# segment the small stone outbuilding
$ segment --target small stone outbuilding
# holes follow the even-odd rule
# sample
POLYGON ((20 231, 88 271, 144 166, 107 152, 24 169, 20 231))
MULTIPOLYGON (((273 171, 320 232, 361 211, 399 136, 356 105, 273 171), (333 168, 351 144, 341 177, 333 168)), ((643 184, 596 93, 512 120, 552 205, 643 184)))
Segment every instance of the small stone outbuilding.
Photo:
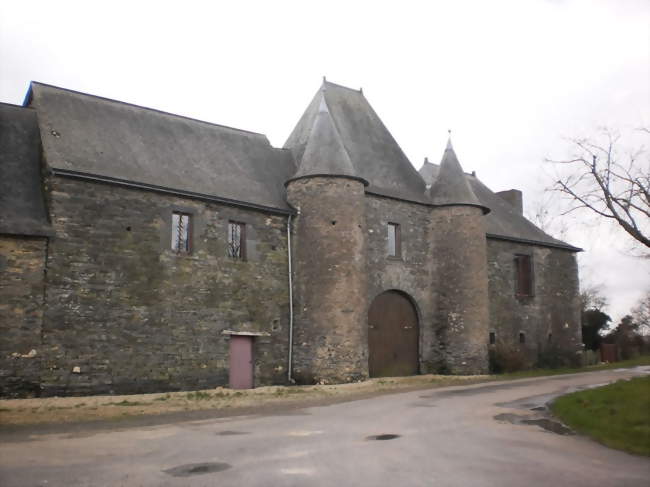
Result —
POLYGON ((576 252, 581 250, 549 236, 523 217, 521 191, 492 192, 474 175, 464 173, 450 140, 438 165, 426 161, 418 173, 360 91, 324 81, 282 148, 273 148, 266 136, 33 82, 23 106, 0 104, 0 380, 1 396, 127 393, 198 389, 226 385, 243 388, 261 384, 351 382, 367 377, 426 373, 475 374, 488 372, 490 358, 513 355, 530 367, 549 355, 573 358, 581 349, 576 252))

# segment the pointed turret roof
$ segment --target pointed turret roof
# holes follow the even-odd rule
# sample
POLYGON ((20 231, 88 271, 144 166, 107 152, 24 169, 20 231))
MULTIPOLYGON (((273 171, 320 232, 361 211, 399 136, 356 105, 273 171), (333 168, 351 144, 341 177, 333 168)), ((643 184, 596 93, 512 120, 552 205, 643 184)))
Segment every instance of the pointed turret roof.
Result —
POLYGON ((395 140, 370 105, 361 90, 352 89, 325 80, 306 110, 283 147, 291 150, 300 168, 317 119, 322 100, 324 99, 330 118, 354 170, 356 176, 368 182, 367 193, 374 194, 423 203, 429 203, 425 193, 425 184, 395 140))
POLYGON ((319 176, 348 177, 361 180, 366 186, 368 182, 357 176, 349 156, 344 146, 339 133, 335 125, 326 102, 325 97, 321 94, 318 107, 318 111, 315 117, 305 145, 304 151, 298 163, 298 168, 296 172, 287 182, 297 179, 308 177, 319 176))
MULTIPOLYGON (((472 190, 482 205, 490 208, 490 213, 485 216, 487 234, 489 238, 509 240, 526 243, 532 243, 575 251, 582 251, 580 249, 556 239, 545 233, 529 221, 506 201, 482 183, 475 174, 464 174, 465 178, 468 182, 472 190)), ((435 183, 441 167, 426 160, 419 172, 428 186, 435 183)))
POLYGON ((475 206, 481 208, 485 214, 489 213, 490 209, 483 205, 478 199, 472 190, 467 180, 453 148, 450 137, 447 143, 440 166, 439 173, 436 180, 428 191, 433 204, 439 206, 475 206))

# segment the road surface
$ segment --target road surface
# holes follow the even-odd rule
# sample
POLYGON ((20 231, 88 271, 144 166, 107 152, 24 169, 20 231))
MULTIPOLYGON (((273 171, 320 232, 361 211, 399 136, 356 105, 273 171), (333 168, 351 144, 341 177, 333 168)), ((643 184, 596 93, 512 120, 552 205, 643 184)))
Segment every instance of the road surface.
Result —
POLYGON ((650 459, 612 450, 584 437, 572 434, 548 417, 543 405, 552 397, 565 392, 650 372, 647 367, 406 392, 307 409, 285 408, 269 414, 215 418, 155 425, 112 424, 0 429, 0 485, 6 487, 21 486, 327 486, 419 486, 570 487, 574 486, 605 487, 646 486, 650 484, 650 459))

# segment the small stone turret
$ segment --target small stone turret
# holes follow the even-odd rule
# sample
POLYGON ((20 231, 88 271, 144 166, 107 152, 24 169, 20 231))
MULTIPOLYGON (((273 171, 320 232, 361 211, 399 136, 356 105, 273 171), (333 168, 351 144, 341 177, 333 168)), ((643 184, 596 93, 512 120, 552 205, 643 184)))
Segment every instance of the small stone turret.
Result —
POLYGON ((438 177, 428 191, 432 204, 430 230, 433 243, 433 256, 434 282, 432 287, 435 291, 434 329, 438 340, 440 369, 455 374, 475 374, 488 372, 488 360, 489 315, 486 236, 484 215, 490 211, 480 203, 470 188, 453 148, 450 139, 443 156, 438 177))
POLYGON ((367 310, 367 280, 365 266, 366 247, 365 230, 364 187, 368 183, 357 176, 321 93, 320 103, 295 175, 286 184, 288 202, 299 211, 294 224, 295 251, 293 256, 295 304, 294 346, 293 376, 298 383, 330 383, 352 381, 368 377, 367 336, 366 316, 367 310))

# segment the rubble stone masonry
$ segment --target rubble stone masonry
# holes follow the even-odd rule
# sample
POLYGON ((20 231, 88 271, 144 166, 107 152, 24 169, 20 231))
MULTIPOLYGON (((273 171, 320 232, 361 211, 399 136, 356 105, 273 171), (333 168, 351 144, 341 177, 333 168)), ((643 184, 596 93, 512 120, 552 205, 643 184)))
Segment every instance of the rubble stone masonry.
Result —
POLYGON ((111 185, 55 177, 50 180, 49 204, 55 236, 50 240, 47 264, 47 299, 43 322, 43 353, 42 388, 45 395, 113 393, 131 393, 208 388, 228 383, 229 355, 228 336, 221 333, 225 330, 265 332, 271 336, 255 337, 255 379, 257 384, 271 384, 285 378, 288 311, 286 217, 111 185), (191 214, 191 253, 178 255, 171 248, 171 217, 173 210, 191 214), (227 233, 230 220, 246 223, 247 260, 233 260, 227 256, 227 233))

